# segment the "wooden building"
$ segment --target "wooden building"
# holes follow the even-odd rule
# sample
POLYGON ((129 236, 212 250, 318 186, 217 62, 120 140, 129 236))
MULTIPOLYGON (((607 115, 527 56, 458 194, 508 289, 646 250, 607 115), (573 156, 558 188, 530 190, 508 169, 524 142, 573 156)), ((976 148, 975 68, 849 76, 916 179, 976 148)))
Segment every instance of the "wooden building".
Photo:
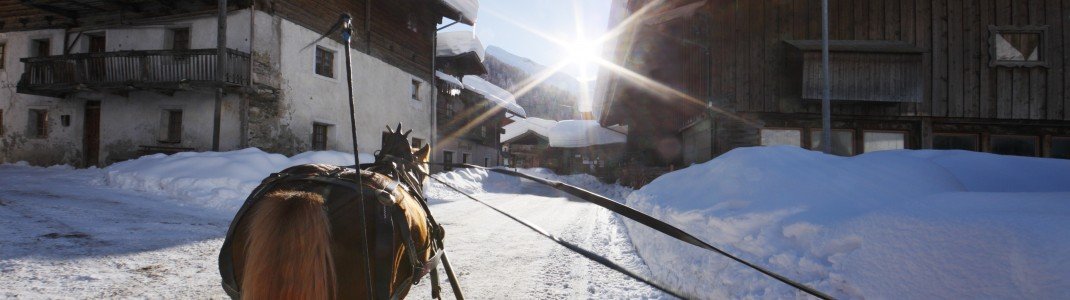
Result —
MULTIPOLYGON (((1070 76, 1066 68, 1070 55, 1063 45, 1070 40, 1070 3, 1060 0, 830 0, 830 14, 833 150, 838 155, 853 155, 885 149, 960 149, 1015 155, 1070 158, 1070 76)), ((612 61, 658 83, 621 75, 609 76, 598 114, 603 125, 629 125, 628 158, 648 166, 681 166, 702 162, 737 147, 782 144, 818 149, 821 126, 820 0, 680 0, 652 6, 618 38, 612 61)), ((654 1, 624 0, 614 2, 618 15, 629 16, 654 1)))
POLYGON ((474 25, 475 14, 458 7, 458 1, 475 5, 475 0, 413 0, 391 1, 351 0, 230 0, 220 14, 219 1, 101 0, 0 0, 0 162, 25 160, 35 164, 104 165, 153 152, 228 150, 255 147, 274 153, 294 154, 311 150, 328 150, 372 152, 379 148, 382 125, 402 122, 414 130, 412 137, 428 141, 432 134, 436 26, 447 18, 474 25), (353 17, 352 57, 360 150, 351 148, 344 46, 338 31, 333 32, 328 39, 316 39, 329 32, 344 12, 353 17), (221 72, 215 62, 225 59, 221 72))

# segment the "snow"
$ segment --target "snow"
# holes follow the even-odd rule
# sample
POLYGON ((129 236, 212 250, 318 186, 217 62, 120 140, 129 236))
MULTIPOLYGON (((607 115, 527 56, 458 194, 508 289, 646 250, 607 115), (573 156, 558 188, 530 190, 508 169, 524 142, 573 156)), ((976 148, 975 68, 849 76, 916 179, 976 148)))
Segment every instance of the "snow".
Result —
POLYGON ((626 142, 626 136, 618 132, 602 127, 597 121, 591 120, 566 120, 558 122, 550 131, 549 140, 549 146, 569 148, 585 147, 626 142))
MULTIPOLYGON (((106 169, 105 184, 114 187, 173 197, 181 200, 185 203, 203 207, 235 211, 240 207, 247 196, 262 180, 272 173, 280 171, 290 166, 313 163, 321 163, 337 165, 350 165, 354 163, 352 154, 335 151, 319 151, 302 153, 289 158, 283 155, 267 153, 254 147, 241 150, 226 152, 185 152, 172 155, 156 154, 114 164, 106 169)), ((369 154, 361 154, 361 162, 374 162, 374 157, 369 154)))
POLYGON ((457 21, 470 25, 474 25, 477 19, 479 4, 478 0, 440 0, 446 5, 460 14, 460 19, 450 16, 446 17, 454 18, 457 21))
POLYGON ((517 104, 516 100, 513 94, 477 76, 471 75, 465 75, 462 79, 465 85, 465 88, 473 91, 485 96, 489 100, 515 114, 522 117, 526 116, 525 110, 517 104))
POLYGON ((485 50, 483 45, 473 32, 469 31, 453 31, 451 32, 444 32, 438 33, 436 52, 436 57, 449 57, 458 56, 466 53, 475 52, 481 62, 485 59, 485 50))
POLYGON ((506 125, 503 128, 505 132, 501 134, 501 142, 508 142, 530 131, 542 136, 548 138, 550 134, 550 129, 554 127, 558 121, 532 117, 520 119, 513 119, 514 122, 506 125))
POLYGON ((551 147, 575 148, 626 142, 626 136, 619 132, 602 127, 595 120, 568 120, 558 121, 531 117, 523 119, 518 119, 504 127, 505 131, 501 136, 502 142, 508 142, 530 131, 547 138, 551 147))
MULTIPOLYGON (((22 165, 0 165, 0 287, 0 298, 168 298, 217 299, 226 297, 219 284, 217 265, 218 251, 231 220, 250 183, 291 164, 312 162, 351 163, 343 152, 309 152, 289 158, 252 149, 238 151, 189 153, 149 156, 100 169, 74 169, 65 166, 45 168, 22 165)), ((445 228, 450 260, 467 296, 476 299, 584 298, 665 298, 660 292, 579 256, 503 216, 438 185, 429 185, 430 209, 445 228)), ((476 170, 465 170, 440 174, 443 178, 474 192, 475 196, 536 223, 553 234, 601 254, 630 269, 649 276, 649 271, 635 252, 623 224, 609 212, 534 183, 476 170)), ((534 174, 577 183, 587 188, 617 195, 631 190, 601 183, 589 175, 556 177, 544 170, 529 170, 534 174)), ((428 298, 430 288, 426 277, 409 294, 415 299, 428 298)), ((445 298, 451 296, 448 283, 442 277, 445 298)))
MULTIPOLYGON (((882 151, 851 157, 832 156, 788 146, 738 148, 708 162, 667 174, 629 195, 626 204, 681 228, 714 245, 839 298, 1065 298, 1070 292, 1070 237, 1064 233, 1070 222, 1070 160, 1005 156, 963 151, 882 151)), ((739 264, 627 221, 632 241, 657 280, 700 298, 789 298, 801 293, 739 264)))
POLYGON ((484 96, 489 101, 520 117, 525 117, 526 113, 524 109, 516 103, 515 97, 509 92, 477 76, 469 75, 464 76, 464 82, 453 76, 436 70, 436 77, 447 82, 451 85, 472 91, 484 96))
MULTIPOLYGON (((535 62, 530 59, 516 55, 502 48, 493 45, 489 45, 486 50, 487 54, 497 59, 510 66, 520 69, 532 77, 545 72, 547 67, 535 62)), ((572 93, 578 99, 581 92, 581 85, 578 79, 564 72, 554 72, 542 82, 548 84, 558 89, 572 93)))
MULTIPOLYGON (((840 298, 1003 298, 1058 299, 1070 294, 1070 240, 1070 161, 955 151, 880 151, 852 157, 829 156, 791 146, 739 148, 711 161, 666 174, 638 191, 601 182, 589 175, 558 176, 545 169, 520 170, 539 177, 568 182, 622 202, 683 229, 716 246, 840 298)), ((295 164, 317 162, 348 165, 352 159, 340 152, 311 152, 289 157, 248 149, 236 151, 151 155, 102 169, 74 169, 69 166, 34 167, 21 163, 0 165, 0 287, 0 298, 222 298, 215 258, 232 216, 252 187, 269 174, 295 164)), ((542 185, 483 170, 462 169, 435 175, 498 207, 536 223, 553 234, 605 256, 629 269, 698 298, 792 298, 802 295, 787 286, 725 258, 672 239, 542 185)), ((462 285, 470 298, 666 298, 655 290, 575 254, 516 223, 434 182, 426 186, 431 210, 446 229, 447 248, 462 285)), ((413 289, 413 297, 424 298, 430 292, 426 279, 413 289)))

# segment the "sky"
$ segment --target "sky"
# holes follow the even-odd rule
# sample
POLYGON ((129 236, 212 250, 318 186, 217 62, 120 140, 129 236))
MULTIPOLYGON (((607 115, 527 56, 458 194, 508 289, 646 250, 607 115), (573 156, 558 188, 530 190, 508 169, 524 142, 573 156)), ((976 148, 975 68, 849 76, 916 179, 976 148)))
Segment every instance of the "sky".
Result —
MULTIPOLYGON (((537 31, 565 42, 571 45, 582 45, 582 41, 590 41, 607 31, 610 0, 542 0, 532 1, 510 0, 481 0, 477 20, 474 32, 485 46, 497 46, 519 56, 528 58, 544 66, 551 66, 572 56, 575 49, 570 49, 550 41, 531 31, 537 31)), ((562 71, 582 80, 593 80, 598 71, 594 63, 572 63, 562 71)), ((473 30, 468 25, 457 24, 441 31, 473 30)), ((601 45, 588 45, 594 53, 601 53, 601 45)))

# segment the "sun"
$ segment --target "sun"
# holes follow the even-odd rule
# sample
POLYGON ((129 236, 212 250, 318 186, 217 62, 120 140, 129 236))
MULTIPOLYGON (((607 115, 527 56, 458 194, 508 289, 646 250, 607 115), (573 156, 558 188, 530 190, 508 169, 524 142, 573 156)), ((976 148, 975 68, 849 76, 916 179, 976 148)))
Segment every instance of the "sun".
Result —
POLYGON ((597 45, 588 41, 577 41, 572 43, 568 49, 568 58, 572 63, 583 64, 593 63, 599 59, 598 49, 597 45))

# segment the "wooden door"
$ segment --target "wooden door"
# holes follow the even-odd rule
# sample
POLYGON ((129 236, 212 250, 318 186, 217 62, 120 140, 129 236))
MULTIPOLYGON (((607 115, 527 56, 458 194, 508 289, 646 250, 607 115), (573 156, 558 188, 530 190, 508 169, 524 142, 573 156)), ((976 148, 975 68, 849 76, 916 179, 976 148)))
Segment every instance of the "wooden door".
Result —
MULTIPOLYGON (((104 56, 94 57, 89 59, 88 63, 90 79, 92 81, 99 82, 106 81, 106 62, 104 56)), ((89 42, 88 53, 102 53, 106 51, 106 37, 103 35, 89 35, 89 42)))
POLYGON ((88 101, 85 108, 83 141, 84 149, 83 153, 85 154, 84 161, 86 167, 100 165, 99 157, 100 129, 100 101, 88 101))

